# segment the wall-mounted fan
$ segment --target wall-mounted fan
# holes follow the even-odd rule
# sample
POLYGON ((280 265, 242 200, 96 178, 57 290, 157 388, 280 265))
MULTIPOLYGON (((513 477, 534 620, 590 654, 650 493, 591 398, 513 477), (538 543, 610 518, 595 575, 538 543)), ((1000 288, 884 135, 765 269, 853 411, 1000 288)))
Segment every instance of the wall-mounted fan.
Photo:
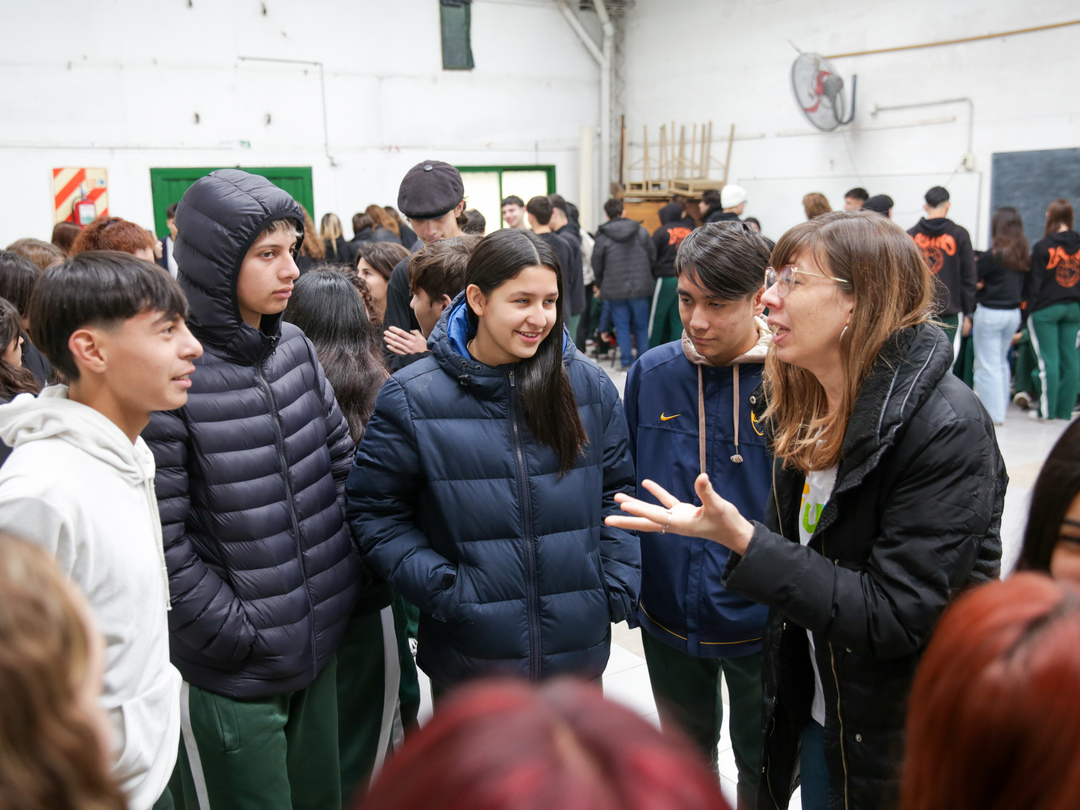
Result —
POLYGON ((796 101, 802 113, 813 126, 821 130, 830 131, 853 120, 855 109, 855 91, 858 77, 852 75, 851 101, 849 112, 845 94, 845 83, 830 63, 822 56, 811 53, 801 53, 792 65, 791 82, 796 101))

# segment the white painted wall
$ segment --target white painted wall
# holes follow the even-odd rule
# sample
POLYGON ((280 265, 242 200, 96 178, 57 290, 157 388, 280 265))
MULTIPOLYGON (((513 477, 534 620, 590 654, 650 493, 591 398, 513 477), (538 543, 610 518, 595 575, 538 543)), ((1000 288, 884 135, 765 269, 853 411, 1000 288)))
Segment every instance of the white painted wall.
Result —
MULTIPOLYGON (((957 45, 833 60, 842 77, 858 74, 858 107, 854 125, 830 134, 813 130, 796 107, 790 87, 790 66, 797 54, 788 39, 805 51, 829 55, 974 36, 1080 19, 1076 0, 1031 0, 1022 4, 1003 0, 906 0, 902 2, 829 0, 637 0, 627 19, 625 90, 628 129, 632 145, 640 145, 642 125, 649 124, 651 141, 661 123, 714 121, 714 141, 737 126, 728 182, 742 183, 751 194, 745 215, 758 217, 773 237, 804 218, 800 200, 806 192, 821 191, 840 209, 844 190, 858 184, 895 198, 894 219, 907 228, 921 216, 922 193, 933 184, 948 185, 953 196, 952 218, 969 228, 978 248, 989 238, 989 173, 992 152, 1080 147, 1080 97, 1074 91, 1078 26, 957 45), (965 103, 872 114, 872 108, 962 97, 972 99, 974 118, 965 103), (973 174, 958 167, 968 147, 969 119, 972 125, 973 174)), ((713 144, 713 155, 722 159, 725 142, 713 144)))
POLYGON ((98 3, 53 0, 36 3, 7 3, 4 9, 4 54, 0 62, 0 176, 4 177, 0 246, 27 235, 48 240, 53 223, 52 167, 105 167, 108 171, 110 212, 152 226, 149 168, 216 165, 312 166, 316 219, 329 210, 344 220, 370 203, 395 204, 400 177, 418 161, 432 157, 459 165, 555 164, 559 192, 577 199, 580 126, 598 124, 599 70, 553 3, 546 0, 474 0, 472 18, 473 71, 442 71, 438 0, 260 0, 110 0, 98 3), (315 66, 242 61, 241 56, 324 62, 330 161, 325 152, 319 71, 315 66))

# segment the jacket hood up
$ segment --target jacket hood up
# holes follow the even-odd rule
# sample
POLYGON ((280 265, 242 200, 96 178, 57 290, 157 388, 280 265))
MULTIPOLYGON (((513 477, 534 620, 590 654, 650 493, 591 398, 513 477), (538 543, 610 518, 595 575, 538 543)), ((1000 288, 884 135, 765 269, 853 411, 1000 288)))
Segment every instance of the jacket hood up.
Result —
POLYGON ((136 486, 153 479, 155 472, 154 456, 140 436, 133 444, 115 423, 94 409, 69 399, 67 385, 54 385, 46 388, 36 397, 31 394, 22 394, 0 408, 0 439, 13 448, 40 440, 58 438, 115 469, 122 478, 136 486))
POLYGON ((602 233, 613 240, 619 242, 627 242, 633 239, 639 231, 640 225, 635 221, 621 217, 612 220, 600 226, 597 233, 602 233))
POLYGON ((660 208, 658 212, 658 217, 661 225, 676 222, 684 218, 684 209, 682 204, 677 202, 672 202, 660 208))
POLYGON ((250 366, 259 360, 280 334, 281 314, 263 317, 260 331, 248 326, 241 317, 237 295, 237 282, 242 261, 257 237, 272 221, 288 217, 295 221, 301 234, 297 247, 303 242, 303 211, 290 195, 264 178, 238 170, 229 169, 216 171, 199 180, 188 189, 178 207, 176 218, 178 234, 174 253, 180 268, 178 279, 188 298, 190 309, 188 324, 198 339, 229 360, 250 366))

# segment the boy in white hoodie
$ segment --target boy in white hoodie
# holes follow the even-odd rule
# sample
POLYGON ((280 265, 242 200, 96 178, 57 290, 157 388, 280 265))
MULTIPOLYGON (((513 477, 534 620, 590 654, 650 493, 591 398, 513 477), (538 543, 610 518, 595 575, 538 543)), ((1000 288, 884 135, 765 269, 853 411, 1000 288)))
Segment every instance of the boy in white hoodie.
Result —
POLYGON ((0 529, 47 548, 87 597, 107 643, 102 703, 114 726, 114 774, 128 798, 131 810, 173 805, 166 788, 174 767, 180 738, 180 675, 169 662, 168 583, 154 483, 155 459, 140 435, 152 411, 175 409, 185 404, 194 360, 203 350, 184 324, 188 306, 178 283, 156 265, 123 253, 90 250, 46 271, 37 286, 30 304, 32 340, 70 383, 47 387, 37 398, 25 393, 0 409, 0 437, 15 449, 0 471, 0 529))

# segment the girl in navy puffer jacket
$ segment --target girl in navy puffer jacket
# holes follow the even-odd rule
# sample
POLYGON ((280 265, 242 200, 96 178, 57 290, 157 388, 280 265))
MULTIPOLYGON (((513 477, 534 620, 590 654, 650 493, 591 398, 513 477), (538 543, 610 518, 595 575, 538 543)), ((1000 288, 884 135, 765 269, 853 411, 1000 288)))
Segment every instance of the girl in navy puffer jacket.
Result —
POLYGON ((635 483, 623 409, 614 386, 601 369, 583 358, 563 332, 562 273, 552 249, 529 231, 502 230, 480 241, 466 271, 467 288, 447 309, 428 342, 433 354, 397 373, 384 385, 346 485, 348 522, 367 562, 420 610, 418 662, 438 691, 468 678, 495 673, 514 674, 536 680, 567 672, 599 679, 608 660, 611 622, 621 621, 638 602, 640 551, 634 534, 603 525, 604 517, 615 512, 614 494, 632 492, 635 483))

